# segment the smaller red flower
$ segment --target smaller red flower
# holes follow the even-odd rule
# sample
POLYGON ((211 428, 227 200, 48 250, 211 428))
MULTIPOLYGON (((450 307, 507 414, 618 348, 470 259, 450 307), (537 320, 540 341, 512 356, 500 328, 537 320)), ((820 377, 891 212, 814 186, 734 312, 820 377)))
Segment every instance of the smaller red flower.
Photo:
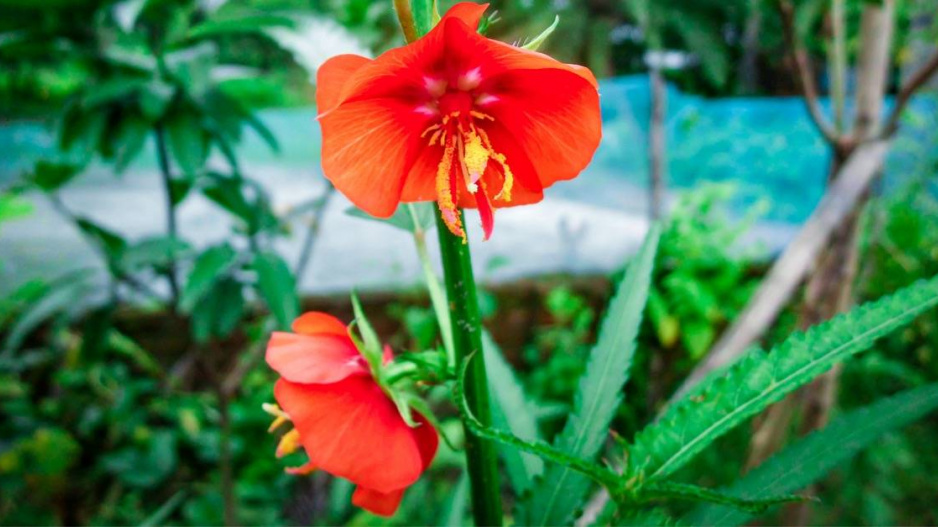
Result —
MULTIPOLYGON (((295 428, 283 436, 277 451, 278 458, 303 446, 310 462, 287 472, 302 474, 319 469, 357 484, 352 500, 354 504, 375 514, 389 516, 395 513, 406 489, 415 482, 430 464, 438 448, 438 434, 425 417, 415 412, 414 417, 420 426, 412 427, 406 423, 392 400, 375 380, 365 360, 350 337, 345 324, 328 314, 313 312, 302 315, 293 323, 293 333, 276 332, 272 335, 267 348, 266 361, 281 377, 275 385, 274 395, 283 412, 272 428, 289 419, 295 428)), ((392 358, 387 349, 385 359, 392 358)))

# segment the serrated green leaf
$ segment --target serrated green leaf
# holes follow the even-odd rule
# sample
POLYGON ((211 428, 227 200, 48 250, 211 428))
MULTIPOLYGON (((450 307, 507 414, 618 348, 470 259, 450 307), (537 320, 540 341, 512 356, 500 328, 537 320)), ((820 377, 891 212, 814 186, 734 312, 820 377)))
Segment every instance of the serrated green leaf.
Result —
POLYGON ((648 485, 641 488, 639 494, 639 500, 677 500, 707 502, 731 507, 738 510, 755 513, 760 513, 773 506, 781 504, 806 501, 811 499, 795 495, 785 495, 769 497, 762 499, 744 499, 694 485, 672 482, 663 482, 648 485))
MULTIPOLYGON (((591 460, 599 453, 608 434, 609 425, 622 398, 622 388, 626 383, 635 348, 635 343, 648 293, 660 231, 655 225, 649 232, 641 249, 633 260, 612 301, 602 326, 598 342, 591 352, 584 375, 580 379, 575 397, 573 412, 554 444, 559 450, 582 459, 591 460)), ((565 466, 548 466, 543 478, 537 482, 528 498, 522 501, 518 511, 518 523, 528 525, 553 525, 568 524, 586 496, 590 486, 589 480, 565 466)))
POLYGON ((253 266, 258 275, 258 288, 281 329, 289 328, 293 320, 299 316, 299 300, 296 288, 296 281, 286 262, 277 254, 270 252, 263 252, 255 257, 253 266))
MULTIPOLYGON (((938 382, 929 385, 909 390, 837 417, 826 427, 809 435, 793 444, 755 468, 726 490, 726 494, 745 499, 759 499, 770 495, 794 492, 808 486, 821 478, 831 469, 855 455, 886 434, 898 430, 938 409, 938 382)), ((715 505, 699 506, 683 519, 690 525, 741 525, 752 521, 752 515, 729 507, 715 505)))
POLYGON ((742 422, 824 372, 836 363, 871 346, 878 339, 913 320, 917 315, 938 304, 938 277, 927 281, 921 281, 892 295, 864 305, 804 332, 795 334, 769 352, 753 351, 719 377, 710 378, 668 409, 661 419, 640 432, 629 452, 630 476, 646 481, 660 480, 685 464, 714 440, 742 422))
MULTIPOLYGON (((492 408, 494 426, 511 431, 514 435, 524 440, 533 441, 541 439, 537 424, 538 408, 530 403, 520 383, 510 365, 504 358, 499 348, 487 331, 482 331, 482 342, 492 408)), ((522 495, 534 480, 543 473, 544 461, 535 455, 521 452, 511 447, 500 447, 499 452, 504 460, 508 476, 516 495, 522 495)))
POLYGON ((238 253, 230 246, 225 244, 207 249, 197 258, 181 295, 180 306, 184 311, 191 311, 196 305, 214 286, 238 260, 238 253))

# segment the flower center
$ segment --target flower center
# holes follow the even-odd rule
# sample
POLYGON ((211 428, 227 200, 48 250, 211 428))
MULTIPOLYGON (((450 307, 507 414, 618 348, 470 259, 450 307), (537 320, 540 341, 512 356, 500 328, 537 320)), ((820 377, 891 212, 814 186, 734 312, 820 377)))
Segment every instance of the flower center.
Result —
POLYGON ((439 107, 443 116, 442 122, 428 127, 420 137, 429 137, 429 146, 441 146, 443 150, 436 176, 436 185, 438 205, 444 222, 452 233, 466 240, 466 234, 459 216, 457 203, 461 186, 458 177, 462 176, 465 187, 475 199, 481 215, 486 239, 490 236, 492 225, 492 204, 483 177, 490 161, 495 161, 500 169, 503 179, 501 189, 493 198, 510 203, 514 177, 507 163, 505 155, 496 151, 481 124, 485 121, 495 121, 492 116, 473 110, 472 95, 463 91, 445 93, 439 100, 439 107))

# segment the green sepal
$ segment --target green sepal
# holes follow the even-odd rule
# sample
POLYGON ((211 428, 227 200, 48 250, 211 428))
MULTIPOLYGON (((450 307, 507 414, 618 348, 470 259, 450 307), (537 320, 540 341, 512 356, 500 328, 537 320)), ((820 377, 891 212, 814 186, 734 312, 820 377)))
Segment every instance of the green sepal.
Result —
POLYGON ((366 317, 357 295, 353 290, 351 298, 355 319, 354 323, 362 337, 362 341, 358 341, 353 334, 353 340, 368 363, 373 374, 377 374, 381 368, 383 355, 381 343, 377 334, 366 317))
POLYGON ((533 51, 537 51, 540 47, 555 30, 558 27, 560 19, 559 15, 555 15, 553 23, 543 31, 535 38, 521 46, 522 49, 533 51))

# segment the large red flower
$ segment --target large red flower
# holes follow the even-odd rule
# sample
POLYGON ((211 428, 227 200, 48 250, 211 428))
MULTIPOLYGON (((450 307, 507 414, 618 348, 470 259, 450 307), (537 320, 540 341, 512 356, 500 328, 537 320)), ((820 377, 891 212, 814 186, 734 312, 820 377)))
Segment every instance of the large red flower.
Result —
POLYGON ((475 31, 487 4, 461 3, 451 8, 431 32, 412 44, 389 51, 373 60, 354 55, 341 55, 328 60, 317 73, 317 101, 323 141, 322 164, 325 176, 360 209, 379 217, 391 216, 400 202, 436 201, 448 228, 457 236, 466 236, 458 214, 458 207, 478 208, 486 239, 493 228, 493 208, 540 202, 544 189, 557 181, 575 178, 588 164, 601 138, 601 121, 596 79, 588 69, 559 62, 547 56, 483 37, 475 31))
POLYGON ((349 336, 346 325, 326 313, 305 313, 293 323, 293 333, 274 333, 269 341, 266 357, 268 364, 282 376, 275 385, 274 396, 295 429, 285 435, 278 449, 278 456, 288 453, 301 445, 309 457, 309 463, 290 472, 304 473, 318 468, 357 484, 352 500, 354 504, 379 515, 390 516, 397 510, 405 489, 417 480, 433 459, 438 447, 438 434, 422 415, 413 413, 419 426, 411 427, 403 419, 394 403, 373 378, 366 362, 349 336))

